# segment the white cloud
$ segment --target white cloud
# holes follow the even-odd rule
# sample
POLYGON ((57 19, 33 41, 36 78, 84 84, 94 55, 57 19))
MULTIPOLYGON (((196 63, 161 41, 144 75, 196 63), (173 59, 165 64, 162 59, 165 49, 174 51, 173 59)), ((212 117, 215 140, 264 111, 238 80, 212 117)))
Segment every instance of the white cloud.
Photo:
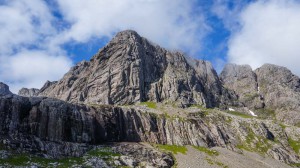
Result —
POLYGON ((238 16, 243 9, 247 4, 248 3, 243 0, 235 0, 233 3, 232 0, 215 0, 213 1, 212 10, 211 8, 212 13, 216 15, 219 19, 222 19, 223 23, 225 28, 232 32, 238 30, 239 26, 239 20, 237 16, 238 16), (229 4, 232 3, 231 5, 229 4))
POLYGON ((265 63, 270 63, 288 67, 290 69, 296 74, 300 75, 300 68, 299 64, 300 60, 300 5, 299 1, 289 0, 274 0, 272 1, 258 1, 251 4, 241 12, 239 22, 241 29, 233 34, 229 42, 228 48, 229 46, 228 58, 230 62, 241 64, 250 64, 253 68, 257 68, 265 63))
POLYGON ((25 45, 38 44, 37 42, 42 38, 50 35, 55 33, 54 31, 55 29, 51 27, 52 16, 46 5, 42 1, 38 0, 33 0, 29 1, 23 0, 14 0, 6 2, 8 4, 0 6, 0 36, 1 34, 0 43, 0 54, 12 54, 16 50, 20 49, 21 46, 25 45))
POLYGON ((127 29, 134 29, 140 34, 161 45, 168 48, 185 50, 190 54, 194 54, 201 49, 201 40, 210 29, 205 23, 205 19, 200 8, 193 6, 196 2, 196 0, 187 1, 183 0, 78 0, 60 0, 52 1, 50 6, 43 0, 7 0, 0 3, 0 80, 9 84, 14 92, 23 87, 33 87, 40 88, 46 80, 58 80, 67 70, 72 65, 72 61, 66 56, 67 51, 61 46, 70 43, 84 43, 88 42, 92 39, 106 37, 110 38, 119 31, 127 29), (61 16, 54 15, 53 11, 61 14, 61 16))
POLYGON ((195 1, 175 0, 91 0, 87 0, 83 1, 79 0, 57 0, 65 20, 72 24, 71 29, 66 31, 63 37, 58 41, 64 41, 72 39, 78 42, 85 42, 92 37, 101 37, 105 36, 110 37, 118 31, 126 29, 134 29, 140 34, 161 45, 173 49, 188 49, 196 51, 200 50, 200 46, 201 39, 205 34, 208 28, 205 24, 201 11, 194 11, 195 7, 193 5, 195 1))
POLYGON ((63 74, 68 71, 72 61, 68 57, 56 55, 51 55, 47 52, 39 51, 23 51, 12 56, 6 57, 4 61, 0 63, 0 72, 1 80, 7 81, 10 86, 11 91, 17 93, 21 87, 26 87, 30 88, 39 86, 40 87, 48 80, 52 81, 62 77, 63 74))
POLYGON ((33 87, 40 88, 46 80, 56 80, 62 76, 67 71, 73 62, 66 57, 61 55, 64 53, 57 45, 55 48, 50 48, 49 43, 58 33, 52 25, 54 18, 44 1, 40 0, 11 0, 9 1, 5 1, 0 7, 0 81, 7 83, 10 85, 12 91, 16 93, 22 87, 33 87))

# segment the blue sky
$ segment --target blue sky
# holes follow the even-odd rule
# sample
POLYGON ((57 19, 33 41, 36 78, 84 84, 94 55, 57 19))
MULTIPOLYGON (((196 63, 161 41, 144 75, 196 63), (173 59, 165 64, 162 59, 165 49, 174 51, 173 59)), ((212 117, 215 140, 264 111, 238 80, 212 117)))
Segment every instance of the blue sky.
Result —
POLYGON ((127 29, 136 30, 139 34, 160 45, 171 50, 179 50, 196 59, 203 59, 211 61, 219 73, 226 63, 249 64, 254 70, 265 63, 271 63, 286 66, 296 74, 300 75, 300 69, 298 65, 300 58, 300 0, 263 0, 259 1, 249 0, 212 0, 208 1, 186 0, 56 0, 0 0, 0 81, 8 84, 15 93, 22 87, 39 88, 48 80, 58 80, 76 63, 83 60, 88 60, 119 31, 127 29))

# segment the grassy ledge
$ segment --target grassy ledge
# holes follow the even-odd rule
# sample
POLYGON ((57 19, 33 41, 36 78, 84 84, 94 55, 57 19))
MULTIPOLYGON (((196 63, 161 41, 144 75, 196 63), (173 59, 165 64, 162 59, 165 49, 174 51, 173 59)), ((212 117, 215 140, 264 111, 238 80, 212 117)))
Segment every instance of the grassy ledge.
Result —
POLYGON ((288 142, 292 149, 298 154, 299 154, 300 144, 300 142, 298 141, 296 141, 290 138, 288 138, 288 142))
POLYGON ((227 113, 237 116, 244 118, 254 118, 252 116, 242 113, 234 111, 226 111, 227 113))
POLYGON ((148 107, 149 108, 156 109, 157 108, 157 104, 154 102, 141 102, 140 105, 144 105, 148 107))
POLYGON ((210 156, 218 156, 219 154, 219 152, 215 150, 208 149, 208 148, 200 146, 193 146, 194 148, 209 155, 210 156))
POLYGON ((186 154, 187 150, 188 149, 184 146, 170 145, 164 145, 158 144, 154 146, 163 151, 167 151, 172 153, 174 154, 183 153, 181 154, 186 154))

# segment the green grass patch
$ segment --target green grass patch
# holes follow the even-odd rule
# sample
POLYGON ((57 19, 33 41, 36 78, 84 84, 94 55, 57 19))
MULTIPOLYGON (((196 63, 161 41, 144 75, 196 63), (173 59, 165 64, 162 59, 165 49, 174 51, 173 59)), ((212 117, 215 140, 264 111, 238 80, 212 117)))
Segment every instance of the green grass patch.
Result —
POLYGON ((225 117, 225 122, 229 124, 232 123, 232 117, 225 117))
POLYGON ((291 163, 293 164, 288 164, 293 167, 298 167, 299 168, 300 167, 300 163, 291 163))
POLYGON ((186 154, 187 150, 188 149, 184 146, 170 145, 163 145, 160 144, 156 145, 157 148, 164 151, 168 151, 174 154, 183 153, 181 154, 186 154))
POLYGON ((205 158, 206 161, 211 165, 215 164, 214 163, 214 161, 213 160, 209 158, 205 158))
POLYGON ((253 116, 245 114, 240 112, 232 111, 226 111, 227 113, 237 116, 244 118, 253 118, 253 116))
POLYGON ((300 144, 300 142, 298 141, 296 141, 290 138, 288 138, 288 142, 291 148, 298 154, 299 154, 300 144))
POLYGON ((172 117, 166 112, 165 112, 161 115, 166 119, 171 119, 172 117))
POLYGON ((157 103, 153 102, 141 102, 140 105, 144 105, 148 107, 149 108, 156 109, 157 107, 157 103))
POLYGON ((66 168, 70 167, 75 164, 81 164, 85 161, 84 160, 83 158, 76 158, 74 157, 70 158, 66 158, 57 160, 44 158, 33 156, 32 156, 25 154, 15 154, 6 159, 0 159, 0 165, 19 166, 30 166, 30 163, 34 163, 38 165, 40 167, 47 167, 52 163, 58 165, 58 167, 62 168, 66 168))
POLYGON ((219 154, 219 152, 218 151, 209 149, 205 147, 199 146, 193 146, 194 148, 211 156, 218 156, 219 154))
POLYGON ((287 126, 285 124, 281 123, 279 123, 279 124, 284 131, 287 126))
POLYGON ((264 119, 274 119, 276 118, 275 113, 275 111, 271 109, 268 109, 264 108, 262 109, 258 109, 256 110, 256 114, 257 114, 259 118, 264 119))
POLYGON ((229 167, 225 165, 221 162, 213 160, 210 158, 206 157, 205 160, 206 160, 208 164, 213 165, 215 164, 220 167, 227 168, 229 167))
POLYGON ((112 152, 111 148, 105 147, 107 148, 101 148, 92 150, 88 152, 83 156, 81 157, 69 157, 61 159, 50 159, 34 156, 27 154, 14 154, 5 159, 0 159, 0 166, 7 166, 11 167, 24 166, 24 167, 29 166, 33 163, 34 163, 39 167, 53 167, 66 168, 73 167, 76 165, 80 165, 84 166, 85 161, 92 157, 97 157, 101 158, 106 161, 112 161, 113 157, 120 156, 122 155, 112 152))
POLYGON ((207 108, 203 107, 203 105, 193 104, 189 107, 194 108, 205 109, 207 108))
POLYGON ((89 151, 87 154, 87 155, 91 156, 102 157, 100 158, 105 157, 110 157, 121 156, 121 154, 112 152, 111 148, 107 148, 107 147, 105 148, 101 148, 89 151))

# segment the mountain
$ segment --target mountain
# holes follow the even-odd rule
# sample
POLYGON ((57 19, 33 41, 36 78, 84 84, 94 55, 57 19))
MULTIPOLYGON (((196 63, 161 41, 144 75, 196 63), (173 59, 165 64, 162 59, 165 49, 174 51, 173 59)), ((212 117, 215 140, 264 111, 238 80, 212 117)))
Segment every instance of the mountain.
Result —
POLYGON ((147 101, 175 103, 180 106, 187 106, 193 104, 197 104, 209 107, 216 107, 224 104, 231 103, 230 94, 223 88, 215 71, 212 67, 210 63, 203 61, 197 61, 191 65, 184 54, 177 52, 172 52, 158 46, 141 37, 134 31, 127 30, 119 33, 88 62, 84 61, 79 63, 74 67, 59 81, 55 84, 43 90, 40 95, 57 98, 66 101, 76 103, 113 104, 124 105, 147 101))
POLYGON ((221 73, 220 77, 225 87, 229 89, 234 91, 239 97, 239 101, 243 103, 243 105, 252 109, 265 115, 274 116, 278 120, 288 124, 295 125, 300 125, 300 78, 292 73, 291 71, 284 67, 279 66, 270 64, 265 64, 261 67, 253 71, 249 65, 242 65, 228 64, 221 73))
POLYGON ((30 166, 45 167, 51 165, 55 167, 170 167, 178 165, 178 167, 248 167, 284 167, 299 166, 300 160, 299 150, 300 130, 298 126, 299 118, 299 78, 286 68, 270 64, 266 64, 253 71, 249 65, 227 64, 219 76, 209 62, 190 58, 182 53, 167 50, 147 40, 130 29, 119 33, 89 61, 83 61, 74 66, 58 81, 51 82, 47 81, 41 89, 29 89, 23 88, 18 95, 12 94, 6 84, 0 82, 0 167, 30 166))

